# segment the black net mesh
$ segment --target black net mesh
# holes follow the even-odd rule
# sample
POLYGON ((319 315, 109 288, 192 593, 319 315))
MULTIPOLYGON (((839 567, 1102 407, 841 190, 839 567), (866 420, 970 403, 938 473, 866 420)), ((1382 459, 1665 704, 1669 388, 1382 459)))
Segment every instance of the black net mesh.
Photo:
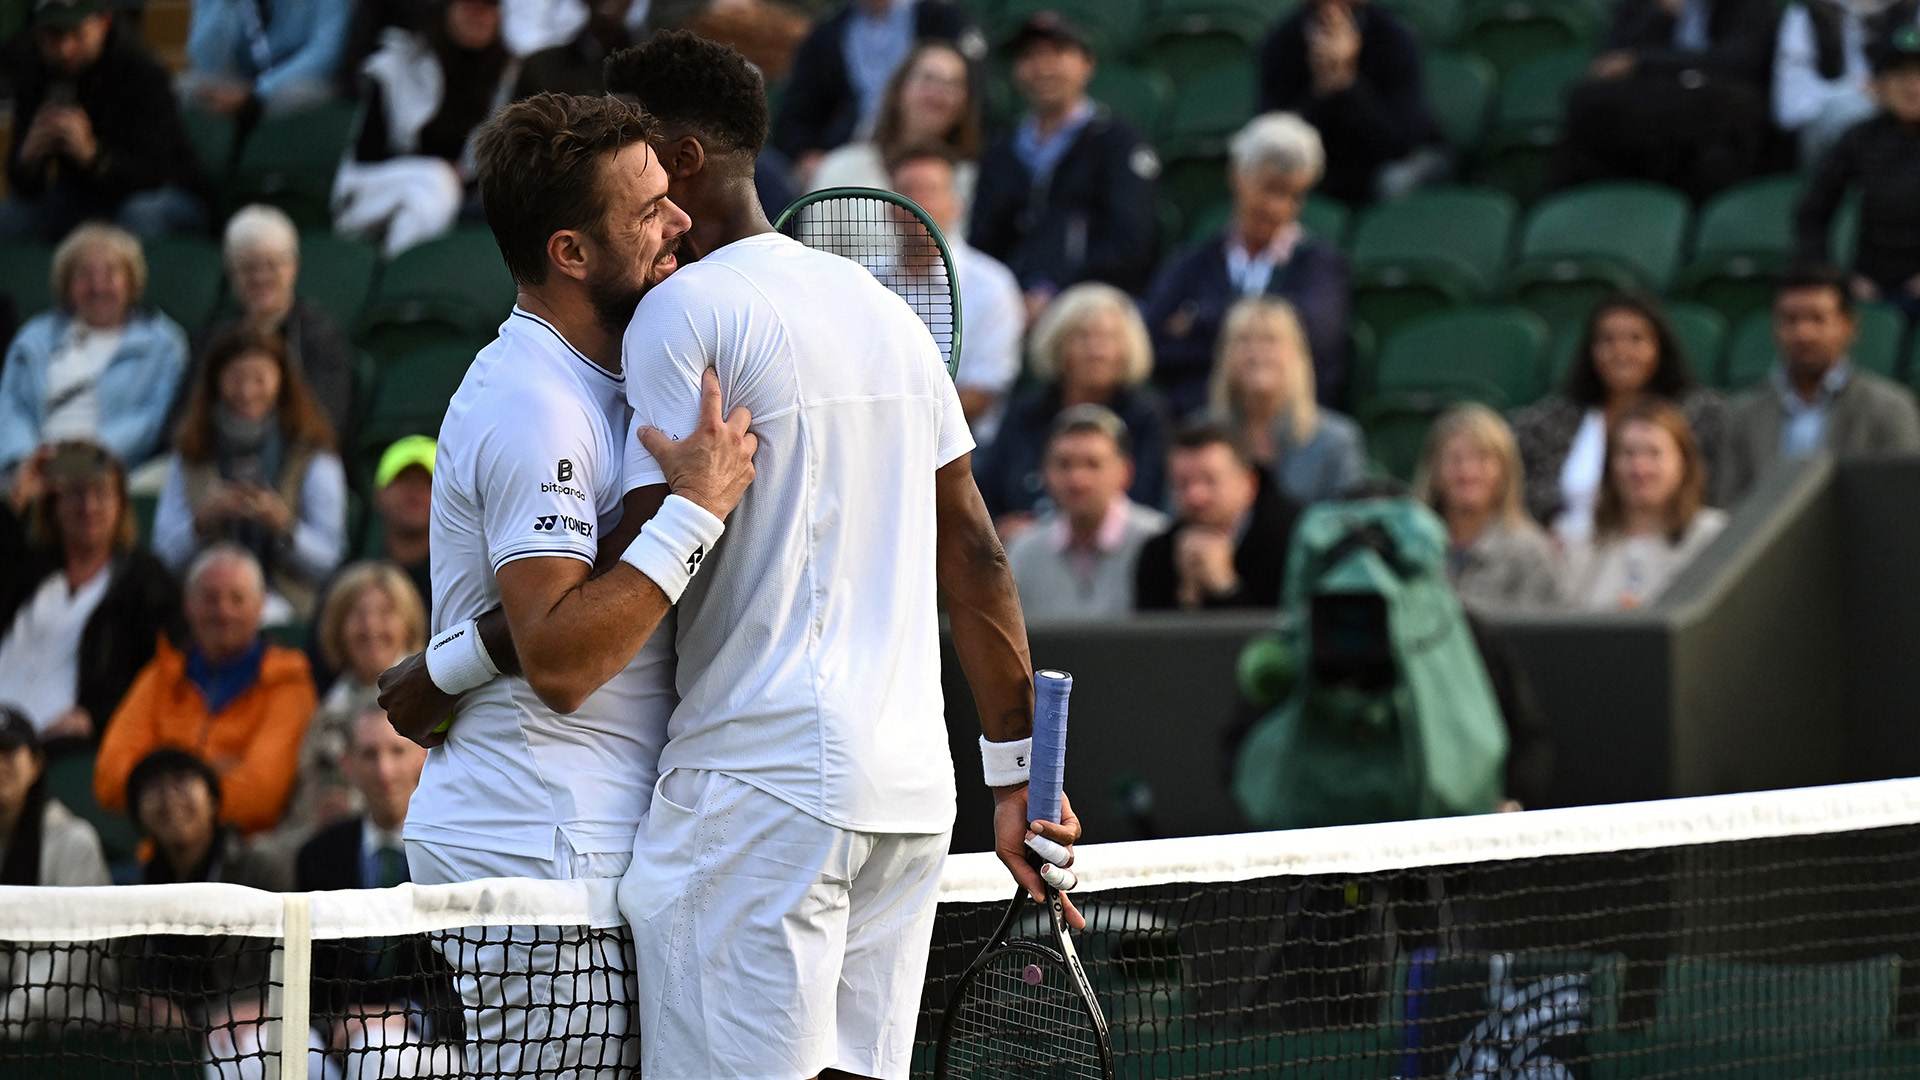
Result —
POLYGON ((957 369, 956 352, 959 346, 954 278, 936 238, 919 216, 883 198, 853 194, 838 194, 801 206, 782 221, 782 232, 808 246, 845 257, 863 266, 887 288, 902 297, 928 326, 951 373, 957 369))

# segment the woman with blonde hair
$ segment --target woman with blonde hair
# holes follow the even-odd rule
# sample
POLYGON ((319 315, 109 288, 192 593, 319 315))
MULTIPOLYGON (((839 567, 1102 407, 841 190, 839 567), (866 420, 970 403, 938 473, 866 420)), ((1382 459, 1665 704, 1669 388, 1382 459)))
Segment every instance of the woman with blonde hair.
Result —
POLYGON ((1521 463, 1513 433, 1498 413, 1483 404, 1469 403, 1451 408, 1432 425, 1415 479, 1415 495, 1441 517, 1449 530, 1449 579, 1463 603, 1478 613, 1545 610, 1559 605, 1560 594, 1554 547, 1544 531, 1530 519, 1523 504, 1521 463))
POLYGON ((1208 390, 1212 417, 1235 431, 1252 458, 1270 471, 1284 496, 1301 505, 1344 495, 1365 480, 1366 460, 1362 432, 1350 418, 1320 406, 1316 400, 1312 356, 1305 332, 1292 305, 1275 297, 1241 299, 1227 313, 1208 390))
POLYGON ((1024 518, 1034 513, 1044 496, 1043 455, 1054 421, 1067 407, 1090 404, 1104 406, 1123 420, 1132 438, 1135 479, 1128 493, 1135 503, 1155 508, 1162 504, 1168 423, 1163 398, 1147 384, 1154 359, 1146 328, 1130 296, 1111 285, 1082 282, 1057 296, 1037 320, 1029 344, 1029 367, 1041 384, 1011 402, 995 442, 981 458, 976 473, 985 502, 996 518, 1024 518))
POLYGON ((1593 538, 1569 547, 1564 592, 1573 607, 1593 611, 1631 610, 1656 600, 1677 573, 1726 526, 1727 514, 1705 506, 1706 467, 1684 413, 1664 400, 1647 398, 1623 411, 1608 432, 1605 470, 1595 511, 1593 538))

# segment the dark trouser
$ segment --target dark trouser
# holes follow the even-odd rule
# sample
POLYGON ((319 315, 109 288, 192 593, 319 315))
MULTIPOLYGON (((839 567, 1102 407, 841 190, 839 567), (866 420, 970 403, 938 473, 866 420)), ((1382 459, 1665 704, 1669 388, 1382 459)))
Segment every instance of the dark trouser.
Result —
POLYGON ((207 209, 202 199, 184 188, 169 186, 134 193, 111 211, 62 191, 52 190, 34 200, 16 196, 0 201, 0 241, 56 243, 81 222, 95 218, 109 219, 144 240, 172 234, 203 231, 207 225, 207 209))
POLYGON ((1555 188, 1604 179, 1631 178, 1671 185, 1698 201, 1755 175, 1767 134, 1766 98, 1757 88, 1721 79, 1688 87, 1676 76, 1657 75, 1586 81, 1569 94, 1565 137, 1554 170, 1555 188))

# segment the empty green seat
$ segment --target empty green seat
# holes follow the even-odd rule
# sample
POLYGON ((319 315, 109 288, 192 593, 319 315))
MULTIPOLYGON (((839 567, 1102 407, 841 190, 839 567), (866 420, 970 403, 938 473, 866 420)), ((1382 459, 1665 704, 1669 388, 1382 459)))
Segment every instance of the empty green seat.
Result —
POLYGON ((1177 89, 1169 108, 1164 129, 1168 148, 1178 150, 1224 146, 1227 139, 1253 116, 1256 102, 1254 65, 1250 59, 1244 63, 1219 66, 1199 71, 1185 71, 1163 68, 1177 89))
POLYGON ((1333 198, 1315 193, 1309 196, 1301 210, 1299 221, 1307 233, 1337 247, 1344 247, 1352 212, 1347 205, 1333 198))
POLYGON ((1270 28, 1289 15, 1301 0, 1159 0, 1154 9, 1158 19, 1194 16, 1216 19, 1235 19, 1270 28))
POLYGON ((1376 5, 1391 11, 1428 47, 1452 44, 1459 35, 1463 13, 1461 0, 1375 0, 1376 5))
POLYGON ((448 342, 417 348, 381 364, 375 390, 362 424, 361 440, 367 447, 388 445, 393 439, 409 434, 437 434, 449 402, 478 351, 472 343, 448 342))
POLYGON ((1476 0, 1467 7, 1459 40, 1463 47, 1484 57, 1504 74, 1540 56, 1562 51, 1591 52, 1599 27, 1595 13, 1582 4, 1558 0, 1476 0))
POLYGON ((297 284, 297 294, 326 311, 344 331, 350 332, 357 324, 378 268, 378 253, 374 247, 362 241, 329 232, 306 232, 300 238, 300 272, 297 284))
POLYGON ((11 297, 17 317, 23 322, 53 306, 52 286, 50 278, 53 250, 51 246, 27 243, 9 243, 0 261, 0 295, 11 297))
MULTIPOLYGON (((1738 325, 1721 369, 1720 385, 1731 390, 1745 389, 1762 381, 1774 367, 1778 357, 1770 311, 1759 311, 1750 314, 1738 325)), ((1857 307, 1857 337, 1851 353, 1852 362, 1860 368, 1891 378, 1900 378, 1900 351, 1906 328, 1904 319, 1899 310, 1881 303, 1857 307)))
POLYGON ((1207 214, 1230 203, 1228 168, 1230 162, 1223 151, 1173 156, 1163 161, 1159 185, 1159 194, 1174 205, 1191 228, 1207 214))
POLYGON ((264 117, 246 139, 239 152, 230 194, 235 205, 261 200, 281 207, 303 228, 330 227, 329 198, 335 175, 346 153, 355 124, 356 106, 349 102, 332 102, 303 110, 264 117))
POLYGON ((1476 160, 1474 175, 1479 181, 1508 191, 1523 201, 1531 201, 1545 190, 1551 159, 1559 141, 1568 90, 1585 75, 1590 59, 1583 51, 1553 53, 1529 61, 1504 74, 1495 98, 1493 122, 1476 160))
POLYGON ((1173 95, 1172 84, 1159 72, 1120 63, 1102 63, 1097 67, 1089 88, 1089 96, 1106 106, 1142 134, 1150 138, 1159 131, 1164 121, 1168 104, 1173 95))
POLYGON ((1511 197, 1497 191, 1462 188, 1423 191, 1396 202, 1382 204, 1367 212, 1356 229, 1351 250, 1354 273, 1354 316, 1384 336, 1424 316, 1490 295, 1502 280, 1518 210, 1511 197))
POLYGON ((205 328, 211 319, 224 289, 223 265, 218 248, 209 241, 180 237, 169 237, 146 241, 144 247, 149 273, 146 301, 169 316, 191 335, 205 328))
POLYGON ((1469 151, 1479 146, 1487 130, 1499 74, 1481 57, 1467 53, 1437 52, 1424 57, 1423 74, 1427 102, 1449 144, 1459 151, 1469 151))
POLYGON ((1357 410, 1357 418, 1364 432, 1368 454, 1376 470, 1404 483, 1413 479, 1432 425, 1439 416, 1454 405, 1468 401, 1479 401, 1500 408, 1508 407, 1504 401, 1491 402, 1497 395, 1483 387, 1476 393, 1464 387, 1433 390, 1403 390, 1378 394, 1364 401, 1357 410))
POLYGON ((1522 229, 1518 259, 1509 276, 1514 297, 1557 322, 1564 317, 1581 317, 1603 296, 1618 289, 1635 286, 1663 293, 1675 278, 1690 211, 1686 198, 1672 189, 1643 183, 1606 183, 1569 190, 1544 201, 1532 211, 1522 229))
POLYGON ((212 182, 217 192, 223 193, 233 167, 238 141, 238 127, 232 116, 192 107, 183 107, 180 114, 185 131, 203 176, 212 182))
POLYGON ((1379 394, 1430 391, 1451 392, 1501 408, 1523 404, 1537 398, 1542 388, 1542 361, 1549 334, 1547 324, 1532 312, 1510 307, 1466 308, 1429 316, 1398 330, 1382 346, 1375 377, 1379 394))
MULTIPOLYGON (((1678 289, 1694 299, 1712 305, 1736 322, 1753 312, 1770 306, 1777 274, 1794 260, 1797 247, 1794 217, 1804 185, 1796 174, 1762 178, 1726 191, 1709 202, 1699 215, 1692 259, 1681 274, 1678 289)), ((1848 199, 1834 218, 1828 248, 1840 265, 1849 265, 1857 236, 1857 199, 1848 199)))
POLYGON ((485 340, 509 314, 516 289, 489 230, 469 228, 457 230, 401 253, 381 272, 361 322, 360 341, 383 360, 421 343, 421 335, 485 340))

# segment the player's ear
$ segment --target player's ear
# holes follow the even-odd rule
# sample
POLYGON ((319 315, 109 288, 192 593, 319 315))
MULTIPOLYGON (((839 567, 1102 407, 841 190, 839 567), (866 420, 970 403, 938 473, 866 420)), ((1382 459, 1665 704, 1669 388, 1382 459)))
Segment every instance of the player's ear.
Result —
POLYGON ((584 234, 575 230, 557 230, 548 237, 547 254, 552 268, 565 276, 582 281, 588 277, 588 254, 584 234))
POLYGON ((663 167, 671 178, 684 179, 698 173, 704 168, 706 156, 705 149, 697 137, 690 133, 662 144, 658 149, 663 167))

